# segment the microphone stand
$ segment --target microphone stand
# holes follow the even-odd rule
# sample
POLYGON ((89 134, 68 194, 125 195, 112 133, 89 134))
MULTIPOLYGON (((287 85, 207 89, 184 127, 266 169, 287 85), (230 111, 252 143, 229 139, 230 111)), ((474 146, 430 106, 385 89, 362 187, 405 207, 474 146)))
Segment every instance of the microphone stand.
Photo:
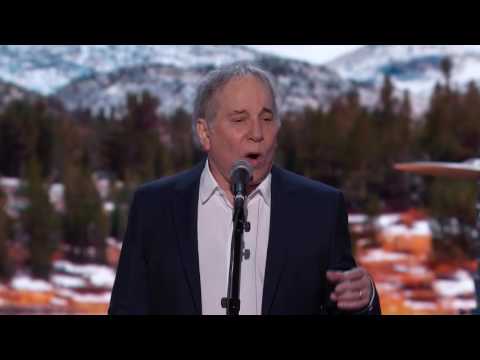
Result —
POLYGON ((243 254, 243 233, 250 231, 250 224, 245 220, 244 201, 244 196, 237 196, 235 199, 233 219, 232 241, 231 244, 230 261, 228 287, 227 298, 222 298, 221 303, 222 307, 226 309, 226 315, 238 316, 240 311, 240 281, 241 265, 243 254))
MULTIPOLYGON (((472 315, 480 315, 480 238, 478 235, 475 239, 475 244, 474 248, 477 267, 476 273, 474 275, 474 282, 476 306, 472 311, 472 315)), ((480 232, 480 181, 477 181, 478 189, 476 205, 475 204, 476 212, 476 230, 480 232)))

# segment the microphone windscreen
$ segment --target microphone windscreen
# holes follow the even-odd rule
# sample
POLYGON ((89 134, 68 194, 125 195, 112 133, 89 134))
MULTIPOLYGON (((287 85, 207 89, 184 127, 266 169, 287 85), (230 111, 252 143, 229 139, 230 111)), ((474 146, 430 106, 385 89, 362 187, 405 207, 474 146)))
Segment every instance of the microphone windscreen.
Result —
POLYGON ((248 175, 247 177, 247 181, 248 181, 252 178, 253 169, 251 165, 248 161, 244 159, 240 159, 235 162, 232 167, 230 174, 230 179, 232 179, 234 175, 238 170, 242 169, 246 171, 248 175))

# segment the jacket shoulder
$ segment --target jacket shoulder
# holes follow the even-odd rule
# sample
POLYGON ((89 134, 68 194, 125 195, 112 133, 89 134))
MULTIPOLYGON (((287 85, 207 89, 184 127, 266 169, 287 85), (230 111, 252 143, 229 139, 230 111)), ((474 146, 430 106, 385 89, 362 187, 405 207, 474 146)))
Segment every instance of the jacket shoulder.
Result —
POLYGON ((165 199, 174 196, 177 190, 186 189, 195 185, 199 180, 203 167, 201 163, 192 168, 184 171, 177 174, 152 181, 141 185, 135 190, 134 197, 135 200, 141 202, 152 200, 158 201, 160 199, 165 199))
POLYGON ((279 174, 283 181, 293 190, 297 193, 304 193, 307 195, 311 195, 316 194, 326 196, 330 196, 334 197, 343 196, 343 194, 340 190, 336 188, 319 181, 311 179, 282 168, 275 167, 275 171, 279 174))

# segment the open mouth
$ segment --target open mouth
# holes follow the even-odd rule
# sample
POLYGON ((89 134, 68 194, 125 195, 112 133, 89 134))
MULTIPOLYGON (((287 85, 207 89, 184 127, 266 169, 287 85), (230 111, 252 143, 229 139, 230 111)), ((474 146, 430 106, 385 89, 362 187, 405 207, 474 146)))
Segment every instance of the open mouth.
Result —
POLYGON ((258 153, 250 153, 246 155, 246 158, 252 160, 256 160, 260 158, 260 154, 258 153))
POLYGON ((261 163, 262 159, 262 155, 261 153, 251 152, 253 153, 248 153, 245 155, 245 159, 250 162, 250 163, 253 167, 257 167, 261 163))

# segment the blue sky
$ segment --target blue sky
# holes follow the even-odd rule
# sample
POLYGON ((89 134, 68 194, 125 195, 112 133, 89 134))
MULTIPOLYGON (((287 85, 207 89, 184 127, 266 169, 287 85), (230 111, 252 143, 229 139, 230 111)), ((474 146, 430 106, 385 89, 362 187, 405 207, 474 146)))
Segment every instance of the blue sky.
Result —
POLYGON ((283 56, 306 61, 316 64, 322 64, 348 52, 352 51, 364 45, 247 45, 258 50, 272 53, 283 56))

